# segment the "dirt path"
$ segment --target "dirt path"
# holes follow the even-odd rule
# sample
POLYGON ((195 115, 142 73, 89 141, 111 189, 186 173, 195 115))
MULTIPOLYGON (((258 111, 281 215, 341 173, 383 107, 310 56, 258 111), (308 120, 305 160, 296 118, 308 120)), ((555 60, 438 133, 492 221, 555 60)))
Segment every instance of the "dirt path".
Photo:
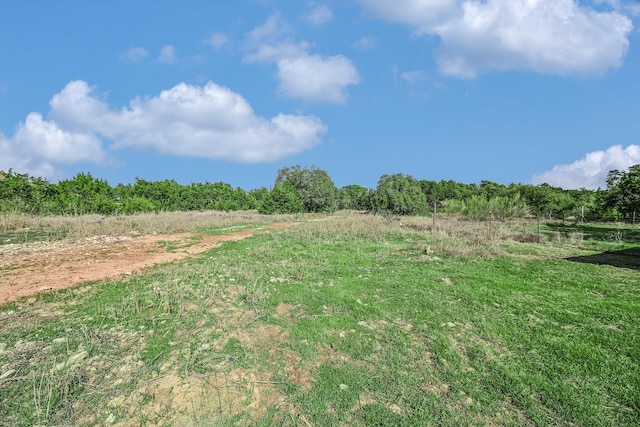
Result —
POLYGON ((255 229, 250 229, 217 236, 195 233, 184 233, 168 235, 147 235, 135 238, 124 236, 99 236, 74 242, 58 242, 8 247, 0 247, 0 263, 2 270, 0 277, 0 305, 14 301, 22 297, 75 286, 87 281, 122 277, 158 263, 164 263, 178 260, 204 252, 219 245, 223 242, 240 240, 269 229, 282 229, 290 227, 293 223, 278 223, 255 229))

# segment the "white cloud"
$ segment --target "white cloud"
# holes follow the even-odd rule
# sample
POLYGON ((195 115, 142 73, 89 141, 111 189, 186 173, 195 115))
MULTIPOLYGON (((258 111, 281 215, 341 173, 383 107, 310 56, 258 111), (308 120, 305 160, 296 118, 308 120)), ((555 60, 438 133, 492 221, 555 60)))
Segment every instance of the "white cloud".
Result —
POLYGON ((168 64, 173 64, 175 60, 175 47, 171 45, 165 45, 165 46, 161 48, 159 57, 158 58, 158 62, 168 64))
POLYGON ((606 188, 606 178, 609 171, 614 169, 625 170, 631 166, 636 164, 640 164, 640 146, 636 145, 629 145, 626 149, 619 145, 610 147, 605 151, 597 151, 586 154, 583 158, 572 163, 554 166, 552 169, 536 175, 531 180, 533 184, 549 183, 549 185, 561 187, 567 189, 576 189, 585 188, 589 189, 606 188))
POLYGON ((228 89, 210 82, 201 87, 182 83, 168 90, 162 91, 159 96, 148 99, 134 99, 128 109, 121 111, 122 127, 113 137, 117 142, 117 146, 150 146, 166 153, 247 162, 273 161, 309 148, 319 143, 319 135, 325 132, 326 128, 318 118, 311 116, 297 116, 280 114, 270 120, 255 115, 251 107, 244 98, 228 89))
POLYGON ((245 60, 249 62, 277 62, 283 58, 293 58, 306 55, 309 47, 308 43, 304 42, 298 42, 286 41, 272 44, 264 43, 258 45, 249 53, 245 56, 245 60))
POLYGON ((359 83, 359 77, 356 69, 347 58, 341 55, 326 57, 305 54, 291 58, 283 58, 278 61, 278 75, 280 79, 280 90, 289 96, 306 99, 336 103, 343 103, 346 97, 345 92, 348 85, 359 83))
POLYGON ((342 103, 346 101, 346 90, 348 86, 357 84, 361 81, 357 70, 350 60, 343 55, 325 56, 308 53, 310 45, 306 42, 293 40, 290 36, 291 30, 289 26, 278 14, 269 17, 263 25, 257 27, 247 34, 248 52, 244 59, 249 62, 267 62, 274 63, 278 66, 279 90, 285 95, 311 101, 321 102, 342 103))
POLYGON ((218 32, 213 34, 208 39, 204 40, 204 44, 206 44, 210 46, 215 49, 217 49, 230 42, 230 38, 227 34, 218 32))
POLYGON ((318 144, 327 127, 315 116, 279 114, 271 118, 258 117, 244 97, 228 89, 210 82, 203 86, 195 86, 181 83, 170 89, 162 91, 158 96, 132 99, 127 107, 115 109, 94 94, 94 90, 85 81, 73 81, 51 99, 49 116, 45 121, 39 113, 31 113, 10 139, 0 134, 0 145, 3 155, 0 159, 0 170, 12 168, 18 172, 25 172, 53 178, 62 165, 85 161, 99 163, 106 158, 104 144, 110 142, 112 151, 126 147, 154 149, 166 154, 243 162, 257 162, 274 161, 310 148, 318 144))
POLYGON ((142 61, 147 58, 149 54, 147 50, 141 47, 133 47, 124 52, 122 52, 119 56, 120 59, 127 60, 131 62, 137 63, 142 61))
POLYGON ((441 71, 445 74, 463 78, 471 78, 490 70, 530 70, 541 73, 561 74, 603 75, 608 69, 620 66, 630 44, 627 38, 633 27, 630 19, 618 12, 601 12, 582 6, 573 0, 544 1, 540 0, 435 0, 431 1, 407 0, 400 9, 394 3, 371 0, 361 0, 365 10, 374 17, 411 26, 418 35, 430 34, 440 37, 441 44, 436 56, 441 71))
POLYGON ((332 21, 334 18, 332 11, 328 6, 324 5, 320 5, 315 7, 304 16, 305 20, 314 25, 320 25, 332 21))
POLYGON ((364 7, 366 12, 374 17, 383 19, 388 21, 411 25, 418 33, 428 33, 431 27, 436 24, 449 20, 459 12, 459 0, 403 0, 402 7, 398 7, 398 3, 386 1, 374 0, 360 0, 364 7))
POLYGON ((248 40, 253 43, 274 43, 275 41, 280 40, 287 36, 291 33, 291 29, 288 23, 283 19, 279 13, 274 13, 261 25, 256 27, 247 34, 248 40))
POLYGON ((249 62, 275 62, 283 58, 300 56, 306 54, 310 46, 306 41, 294 41, 291 37, 292 30, 288 23, 278 13, 272 15, 261 25, 256 27, 247 34, 248 48, 248 52, 244 59, 249 62))
POLYGON ((12 169, 21 173, 29 173, 35 176, 54 178, 58 177, 54 164, 71 164, 83 161, 97 163, 102 162, 106 157, 101 146, 101 140, 94 134, 90 132, 78 132, 70 131, 60 128, 55 122, 43 119, 41 114, 32 111, 27 117, 24 123, 19 124, 17 130, 10 140, 0 133, 0 150, 3 154, 0 158, 0 170, 12 169))

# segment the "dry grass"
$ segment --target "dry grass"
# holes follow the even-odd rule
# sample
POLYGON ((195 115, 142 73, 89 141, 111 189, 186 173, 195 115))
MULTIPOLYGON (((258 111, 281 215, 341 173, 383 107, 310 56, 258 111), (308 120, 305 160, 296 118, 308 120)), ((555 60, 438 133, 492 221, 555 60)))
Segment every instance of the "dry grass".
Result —
POLYGON ((193 231, 200 228, 211 227, 226 227, 241 224, 247 224, 285 222, 294 220, 297 216, 289 215, 261 215, 254 211, 221 212, 217 211, 207 211, 203 212, 165 212, 156 214, 152 213, 114 216, 89 215, 77 216, 37 216, 22 214, 10 214, 0 215, 0 234, 12 233, 26 236, 37 236, 38 240, 56 240, 66 238, 81 238, 102 235, 143 234, 168 234, 193 231))
POLYGON ((390 236, 402 236, 418 245, 422 245, 425 252, 445 256, 466 256, 483 257, 504 253, 504 244, 537 244, 541 247, 547 246, 570 245, 579 246, 583 241, 584 235, 579 232, 564 233, 558 232, 537 232, 538 225, 535 219, 514 219, 507 221, 474 221, 458 215, 442 214, 438 216, 435 225, 432 218, 419 216, 409 217, 373 215, 352 211, 344 211, 326 217, 321 221, 308 221, 289 232, 310 239, 320 238, 326 242, 333 242, 346 236, 382 242, 387 241, 390 236))
POLYGON ((320 238, 330 243, 340 236, 349 236, 384 241, 391 235, 402 236, 412 239, 417 237, 428 240, 427 244, 438 254, 448 256, 483 256, 499 253, 501 243, 534 243, 546 245, 570 244, 579 245, 583 240, 583 233, 537 232, 536 219, 518 219, 507 221, 473 221, 457 215, 440 214, 435 223, 431 217, 406 217, 373 215, 355 211, 343 211, 329 215, 262 215, 254 211, 221 212, 217 211, 201 212, 169 212, 114 216, 87 215, 81 216, 55 216, 45 217, 20 214, 0 215, 0 236, 5 235, 3 241, 10 243, 22 243, 40 240, 74 239, 106 235, 124 235, 167 234, 193 231, 204 228, 223 228, 249 224, 260 224, 295 221, 304 223, 291 232, 310 238, 320 238))

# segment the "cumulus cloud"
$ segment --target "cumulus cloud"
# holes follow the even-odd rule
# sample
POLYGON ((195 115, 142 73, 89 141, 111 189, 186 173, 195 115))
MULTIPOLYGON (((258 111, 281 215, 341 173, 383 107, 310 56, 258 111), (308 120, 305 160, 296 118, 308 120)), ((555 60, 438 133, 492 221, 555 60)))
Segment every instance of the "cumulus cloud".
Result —
POLYGON ((315 7, 305 15, 304 14, 304 19, 308 22, 314 25, 320 25, 332 21, 334 18, 332 11, 328 6, 324 5, 320 5, 315 7))
POLYGON ((133 47, 124 52, 122 52, 119 56, 120 59, 127 60, 131 62, 137 63, 142 61, 147 58, 149 54, 147 50, 141 47, 133 47))
POLYGON ((327 56, 309 53, 310 45, 305 41, 297 41, 291 38, 291 27, 283 20, 278 13, 269 17, 265 23, 255 28, 247 34, 248 52, 244 59, 249 62, 264 62, 275 63, 278 69, 279 89, 284 95, 303 99, 308 101, 338 103, 343 103, 346 99, 346 90, 348 86, 358 84, 360 79, 357 69, 348 58, 342 55, 327 56))
POLYGON ((400 9, 392 3, 373 0, 361 0, 366 12, 375 17, 408 25, 419 35, 429 34, 440 37, 441 44, 435 55, 442 73, 456 77, 471 78, 490 70, 530 70, 541 73, 560 74, 602 75, 608 70, 621 65, 629 44, 627 37, 633 28, 631 20, 618 11, 597 11, 580 5, 573 0, 544 1, 540 0, 435 0, 431 1, 407 0, 400 9))
POLYGON ((171 45, 165 45, 165 46, 161 48, 160 53, 158 58, 158 62, 166 64, 173 64, 175 60, 175 47, 171 45))
POLYGON ((101 144, 101 140, 92 133, 68 131, 59 127, 55 122, 44 120, 41 114, 34 112, 28 115, 24 123, 20 123, 13 137, 9 139, 0 133, 0 151, 4 154, 0 158, 0 170, 12 169, 18 172, 29 173, 35 176, 54 178, 58 177, 54 164, 71 164, 85 161, 89 162, 100 163, 105 157, 101 144))
POLYGON ((534 184, 546 183, 553 186, 561 187, 567 189, 576 189, 585 188, 589 189, 606 188, 606 178, 609 171, 614 169, 623 170, 627 170, 631 165, 640 164, 640 146, 636 145, 631 145, 624 149, 621 145, 616 145, 608 148, 606 151, 595 151, 587 154, 581 159, 569 164, 559 165, 555 166, 551 169, 540 174, 534 175, 531 181, 534 184))
POLYGON ((323 57, 316 55, 303 54, 299 56, 290 58, 283 58, 278 61, 278 75, 280 79, 280 89, 288 96, 342 104, 345 100, 345 89, 348 85, 357 83, 359 79, 357 71, 346 57, 339 55, 328 57, 323 57))
POLYGON ((326 126, 315 116, 280 114, 268 119, 257 115, 245 98, 229 89, 210 82, 202 87, 181 83, 153 97, 134 98, 126 108, 114 109, 94 93, 94 89, 83 81, 73 81, 51 99, 49 113, 46 120, 38 113, 31 113, 10 139, 0 133, 0 145, 3 155, 0 159, 0 169, 12 169, 45 177, 54 177, 59 166, 83 161, 101 163, 106 157, 106 144, 113 151, 127 147, 156 150, 167 154, 242 162, 257 162, 274 161, 310 148, 319 143, 321 135, 326 132, 326 126))

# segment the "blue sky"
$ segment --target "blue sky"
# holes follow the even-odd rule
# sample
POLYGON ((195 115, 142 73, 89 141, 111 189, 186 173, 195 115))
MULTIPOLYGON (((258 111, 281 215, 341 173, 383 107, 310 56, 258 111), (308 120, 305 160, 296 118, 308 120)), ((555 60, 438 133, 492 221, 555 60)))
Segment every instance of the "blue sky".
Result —
POLYGON ((113 184, 133 182, 136 177, 151 180, 174 179, 181 183, 222 181, 247 190, 272 185, 280 168, 288 165, 315 166, 327 171, 338 187, 354 184, 374 188, 383 174, 403 173, 419 179, 509 183, 547 183, 568 188, 603 188, 607 171, 640 163, 640 2, 628 0, 452 0, 204 1, 0 0, 0 169, 48 178, 52 183, 86 171, 113 184))

